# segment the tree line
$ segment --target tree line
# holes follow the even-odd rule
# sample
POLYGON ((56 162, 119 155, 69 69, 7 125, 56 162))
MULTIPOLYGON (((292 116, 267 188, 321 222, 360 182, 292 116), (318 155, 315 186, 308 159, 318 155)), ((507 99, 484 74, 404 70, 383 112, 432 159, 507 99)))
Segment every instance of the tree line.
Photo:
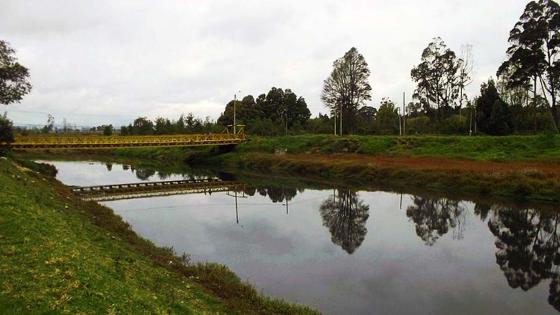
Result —
MULTIPOLYGON (((365 59, 354 46, 340 58, 334 61, 331 73, 323 83, 321 99, 328 111, 312 118, 305 98, 288 89, 273 87, 267 92, 255 97, 251 95, 228 101, 223 112, 217 120, 195 118, 192 114, 180 116, 176 121, 161 117, 152 121, 144 117, 139 117, 132 123, 119 129, 122 135, 134 135, 219 132, 235 123, 245 125, 248 133, 257 135, 270 136, 304 133, 365 134, 482 134, 496 135, 519 134, 546 132, 557 133, 560 120, 558 101, 560 97, 560 6, 553 0, 536 0, 528 3, 519 19, 510 32, 506 59, 497 70, 495 79, 491 78, 480 86, 480 95, 470 100, 464 91, 472 82, 473 65, 472 46, 466 45, 457 53, 447 46, 441 37, 434 38, 421 53, 420 62, 410 70, 411 79, 416 83, 411 102, 399 104, 389 98, 383 98, 376 107, 368 105, 372 98, 372 88, 369 79, 371 72, 365 59)), ((9 104, 20 101, 31 89, 28 70, 17 62, 12 48, 5 41, 0 41, 0 104, 9 104)), ((109 135, 114 133, 113 125, 98 126, 94 131, 109 135)), ((11 123, 4 114, 0 119, 0 130, 12 130, 11 123)), ((0 142, 9 142, 13 137, 13 132, 6 132, 1 136, 0 142)), ((53 124, 49 121, 43 131, 52 132, 53 124)))

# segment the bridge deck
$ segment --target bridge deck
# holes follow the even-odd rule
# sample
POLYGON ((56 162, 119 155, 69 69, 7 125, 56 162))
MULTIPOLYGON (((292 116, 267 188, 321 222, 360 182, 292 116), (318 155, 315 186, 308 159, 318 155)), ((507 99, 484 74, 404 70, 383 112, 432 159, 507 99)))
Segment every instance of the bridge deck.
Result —
POLYGON ((83 200, 90 201, 107 201, 162 196, 199 193, 208 193, 243 189, 243 185, 235 181, 225 181, 218 179, 202 179, 198 180, 181 180, 153 182, 145 182, 121 184, 92 186, 81 187, 75 186, 70 187, 73 192, 80 196, 83 200))
POLYGON ((42 149, 86 149, 109 148, 140 147, 158 147, 185 146, 234 145, 245 141, 245 134, 201 134, 179 135, 143 136, 109 136, 87 135, 69 135, 25 136, 17 137, 11 145, 13 149, 25 150, 42 149))

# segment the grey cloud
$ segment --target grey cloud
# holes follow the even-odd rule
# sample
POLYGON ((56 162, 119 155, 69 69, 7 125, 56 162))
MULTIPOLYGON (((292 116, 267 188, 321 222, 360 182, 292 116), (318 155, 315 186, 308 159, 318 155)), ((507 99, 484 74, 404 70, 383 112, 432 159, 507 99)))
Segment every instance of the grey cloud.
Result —
POLYGON ((0 23, 1 39, 9 41, 16 50, 22 63, 30 68, 34 90, 22 103, 8 107, 8 114, 18 123, 44 123, 46 115, 38 113, 32 115, 24 112, 51 112, 60 120, 64 117, 76 124, 127 123, 137 116, 155 117, 161 115, 177 117, 182 113, 191 111, 200 116, 218 117, 226 102, 239 90, 244 94, 259 95, 273 86, 288 88, 305 97, 313 114, 326 111, 319 98, 323 80, 328 76, 333 61, 354 45, 366 58, 372 71, 373 101, 375 107, 382 97, 389 97, 400 103, 403 91, 410 95, 414 87, 409 75, 411 67, 419 62, 421 51, 434 36, 442 36, 451 48, 458 52, 462 44, 474 44, 476 79, 467 91, 472 97, 477 93, 481 82, 491 76, 505 57, 508 32, 519 16, 526 2, 521 0, 488 1, 484 0, 374 1, 262 1, 258 0, 236 1, 223 0, 203 1, 80 1, 0 0, 0 23))

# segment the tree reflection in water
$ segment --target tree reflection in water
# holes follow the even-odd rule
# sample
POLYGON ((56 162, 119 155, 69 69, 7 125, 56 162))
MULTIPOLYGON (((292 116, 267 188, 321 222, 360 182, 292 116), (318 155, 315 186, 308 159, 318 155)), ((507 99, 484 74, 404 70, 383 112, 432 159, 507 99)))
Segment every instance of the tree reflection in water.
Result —
POLYGON ((454 238, 459 239, 463 239, 463 234, 466 211, 459 201, 450 200, 445 198, 437 199, 426 198, 414 196, 412 205, 407 208, 406 215, 416 224, 416 234, 424 241, 426 245, 432 246, 436 242, 438 238, 448 233, 450 227, 454 229, 454 238))
POLYGON ((560 311, 560 255, 559 251, 560 241, 560 232, 558 228, 560 220, 560 214, 542 212, 532 209, 527 209, 519 211, 495 207, 492 216, 487 224, 496 238, 495 244, 497 248, 496 259, 509 284, 513 288, 519 288, 526 291, 537 285, 541 280, 551 279, 548 302, 560 311))
POLYGON ((147 180, 151 177, 156 174, 156 171, 152 169, 144 168, 137 168, 135 172, 136 177, 141 180, 147 180))
POLYGON ((357 193, 344 189, 339 189, 334 191, 332 196, 323 202, 320 207, 320 213, 322 217, 324 226, 328 228, 331 234, 331 238, 333 243, 342 247, 348 254, 352 254, 362 243, 367 233, 366 223, 369 216, 369 206, 363 203, 363 201, 358 199, 357 193))
POLYGON ((271 186, 267 187, 261 187, 257 188, 258 193, 263 196, 268 196, 273 203, 278 203, 286 201, 290 201, 297 195, 298 191, 296 188, 274 187, 271 186))

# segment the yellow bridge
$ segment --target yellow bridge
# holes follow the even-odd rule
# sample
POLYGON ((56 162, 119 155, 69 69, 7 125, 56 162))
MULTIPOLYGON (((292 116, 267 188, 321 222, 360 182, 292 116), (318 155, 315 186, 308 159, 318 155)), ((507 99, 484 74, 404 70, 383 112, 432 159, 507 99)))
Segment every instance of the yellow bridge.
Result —
POLYGON ((212 146, 235 145, 245 141, 245 135, 242 129, 240 132, 235 133, 205 134, 172 135, 136 136, 112 136, 90 135, 48 135, 18 136, 11 145, 12 149, 21 150, 46 149, 89 149, 112 148, 141 147, 171 147, 178 146, 182 147, 193 146, 212 146))
POLYGON ((75 186, 70 187, 72 191, 86 201, 110 201, 140 198, 147 198, 159 196, 163 196, 206 193, 210 194, 214 192, 242 191, 244 187, 242 183, 234 181, 226 181, 218 179, 201 179, 197 180, 179 180, 171 181, 149 182, 105 185, 81 187, 75 186))

